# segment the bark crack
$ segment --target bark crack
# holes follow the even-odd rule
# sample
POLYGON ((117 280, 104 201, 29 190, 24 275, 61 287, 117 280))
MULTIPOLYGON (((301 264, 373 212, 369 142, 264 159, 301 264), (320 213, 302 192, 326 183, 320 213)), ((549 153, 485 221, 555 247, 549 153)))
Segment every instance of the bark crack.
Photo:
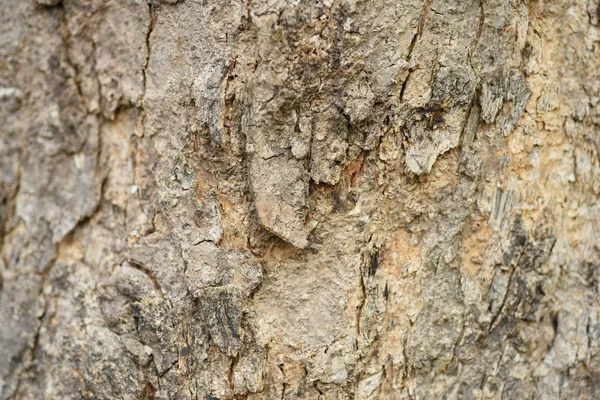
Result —
POLYGON ((511 264, 511 268, 506 290, 503 297, 502 302, 498 311, 493 317, 489 327, 488 332, 490 332, 494 327, 495 323, 502 313, 505 307, 509 294, 512 284, 514 275, 523 255, 524 255, 527 250, 529 246, 529 241, 524 246, 520 252, 516 262, 512 266, 511 264))
POLYGON ((355 346, 358 351, 359 348, 359 339, 361 335, 361 324, 362 314, 366 301, 367 296, 366 292, 366 288, 364 274, 363 266, 361 265, 359 273, 360 273, 360 302, 358 306, 355 319, 356 329, 356 333, 355 346))
POLYGON ((133 259, 127 259, 127 261, 131 267, 145 274, 149 278, 153 285, 157 293, 162 297, 164 297, 164 293, 158 280, 155 274, 151 270, 144 266, 139 262, 133 259))
POLYGON ((81 86, 80 72, 78 67, 76 63, 71 59, 69 51, 70 45, 71 33, 69 29, 68 24, 67 12, 65 4, 61 2, 59 10, 60 10, 60 19, 61 36, 64 47, 64 59, 67 64, 73 71, 74 75, 73 79, 79 96, 83 97, 83 92, 81 86))
POLYGON ((483 0, 478 0, 478 7, 479 13, 478 24, 475 37, 473 41, 469 50, 468 57, 469 64, 474 74, 478 77, 478 74, 473 66, 472 59, 474 53, 476 49, 482 34, 485 20, 485 14, 483 6, 483 0))
MULTIPOLYGON (((156 18, 154 6, 152 2, 148 2, 148 23, 145 38, 146 55, 142 69, 142 84, 141 105, 142 109, 145 109, 146 103, 147 80, 148 80, 147 74, 147 70, 150 62, 151 52, 151 36, 154 30, 155 20, 156 18)), ((145 114, 144 116, 143 133, 145 133, 145 114)))
POLYGON ((431 0, 425 0, 420 16, 419 21, 417 26, 417 30, 414 35, 409 46, 407 55, 405 59, 409 66, 407 75, 402 84, 399 96, 399 100, 402 101, 407 84, 411 75, 414 70, 414 67, 411 62, 412 55, 418 41, 421 37, 423 32, 423 28, 427 17, 428 11, 430 7, 431 0))

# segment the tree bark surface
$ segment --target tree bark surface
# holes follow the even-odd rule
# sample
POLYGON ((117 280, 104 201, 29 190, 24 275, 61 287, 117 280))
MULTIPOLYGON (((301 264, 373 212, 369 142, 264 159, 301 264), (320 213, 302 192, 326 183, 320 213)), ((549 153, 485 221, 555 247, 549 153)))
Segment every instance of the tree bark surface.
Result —
POLYGON ((0 399, 596 399, 600 397, 600 72, 599 0, 35 0, 0 1, 0 399))

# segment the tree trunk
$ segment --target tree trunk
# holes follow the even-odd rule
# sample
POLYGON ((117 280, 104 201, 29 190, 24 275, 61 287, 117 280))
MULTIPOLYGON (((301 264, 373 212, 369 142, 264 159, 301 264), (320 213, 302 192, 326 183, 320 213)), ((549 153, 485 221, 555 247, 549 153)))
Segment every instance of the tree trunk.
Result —
POLYGON ((0 399, 591 399, 600 397, 600 201, 600 41, 598 0, 231 0, 2 0, 0 19, 0 399))

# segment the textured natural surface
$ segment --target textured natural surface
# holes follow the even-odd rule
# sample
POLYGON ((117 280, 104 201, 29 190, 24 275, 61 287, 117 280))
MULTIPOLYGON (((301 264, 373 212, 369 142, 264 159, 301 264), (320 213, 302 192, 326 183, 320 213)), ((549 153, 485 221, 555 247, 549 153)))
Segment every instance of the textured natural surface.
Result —
POLYGON ((600 397, 600 36, 597 0, 0 0, 0 399, 595 399, 600 397))

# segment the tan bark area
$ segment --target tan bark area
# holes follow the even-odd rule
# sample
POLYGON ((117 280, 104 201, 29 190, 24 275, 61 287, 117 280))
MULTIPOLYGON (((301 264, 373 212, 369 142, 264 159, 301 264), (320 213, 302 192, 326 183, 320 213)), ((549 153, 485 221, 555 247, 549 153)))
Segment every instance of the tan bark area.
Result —
POLYGON ((0 399, 594 399, 600 396, 599 288, 600 248, 600 41, 598 0, 523 1, 511 0, 40 0, 0 1, 0 367, 0 399))

